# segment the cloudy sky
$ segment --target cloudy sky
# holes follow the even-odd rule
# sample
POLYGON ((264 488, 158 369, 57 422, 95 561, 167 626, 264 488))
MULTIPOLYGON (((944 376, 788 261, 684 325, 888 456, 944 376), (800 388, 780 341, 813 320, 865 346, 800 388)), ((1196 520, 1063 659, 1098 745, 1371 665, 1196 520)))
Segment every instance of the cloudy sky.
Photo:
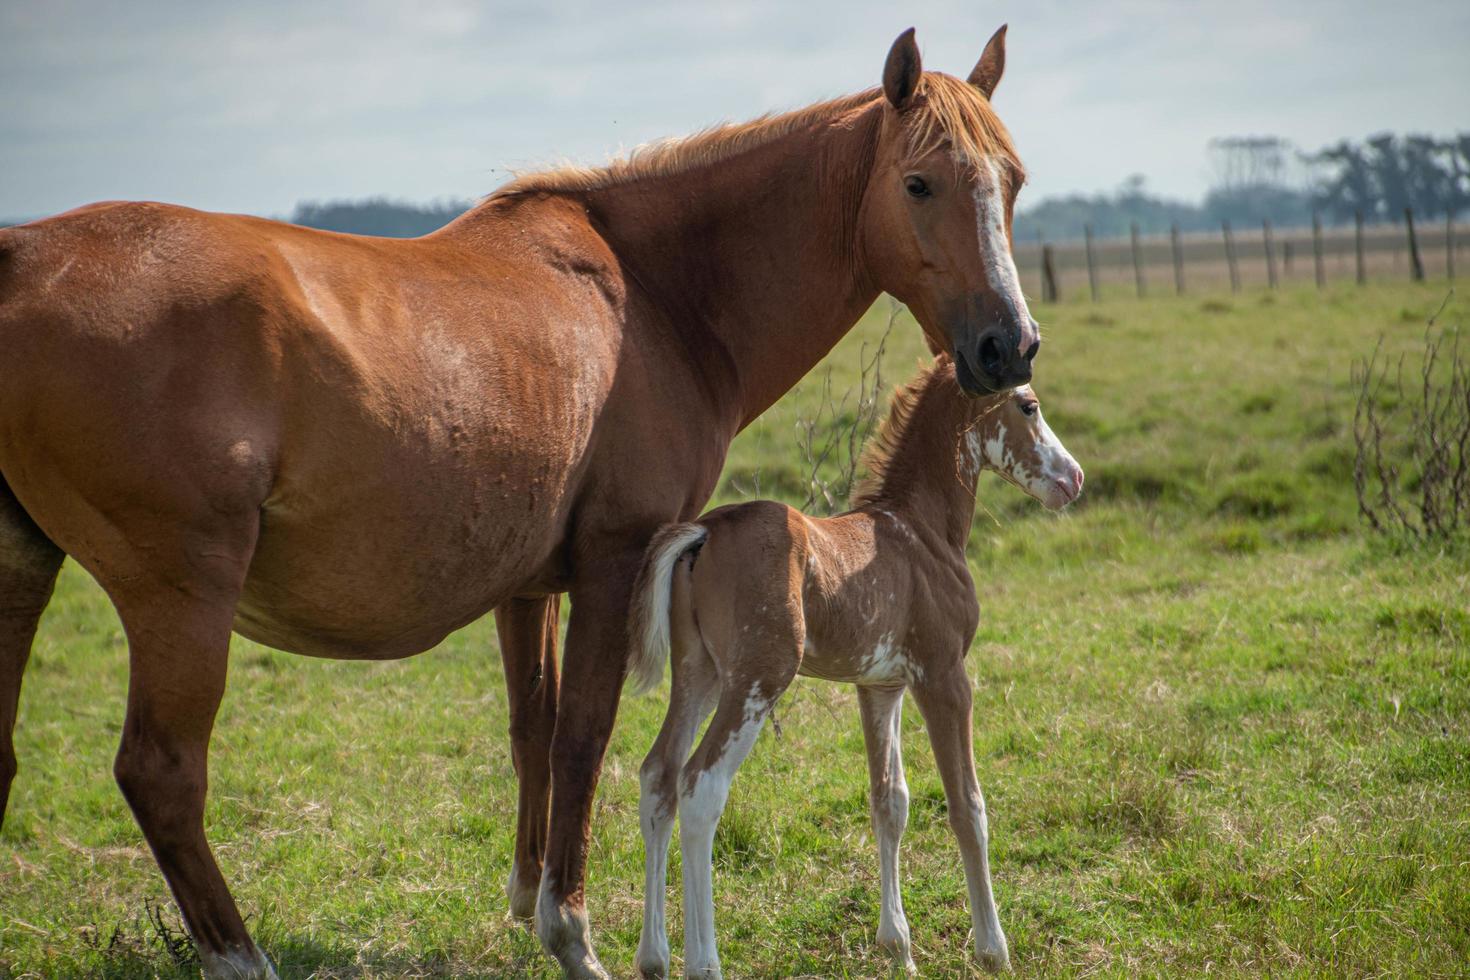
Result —
POLYGON ((502 182, 510 171, 564 160, 597 161, 642 141, 854 91, 878 83, 885 50, 900 30, 915 25, 927 67, 965 75, 994 27, 1010 21, 1008 69, 995 100, 1033 176, 1024 201, 1067 192, 1110 190, 1136 171, 1157 191, 1193 199, 1210 183, 1207 140, 1218 135, 1277 134, 1306 148, 1384 130, 1442 133, 1470 129, 1470 3, 1465 0, 1237 0, 1203 3, 1175 0, 869 3, 849 0, 783 4, 766 0, 539 2, 215 0, 0 0, 0 216, 35 216, 103 198, 152 198, 214 209, 285 215, 298 200, 386 195, 413 200, 478 196, 502 182))

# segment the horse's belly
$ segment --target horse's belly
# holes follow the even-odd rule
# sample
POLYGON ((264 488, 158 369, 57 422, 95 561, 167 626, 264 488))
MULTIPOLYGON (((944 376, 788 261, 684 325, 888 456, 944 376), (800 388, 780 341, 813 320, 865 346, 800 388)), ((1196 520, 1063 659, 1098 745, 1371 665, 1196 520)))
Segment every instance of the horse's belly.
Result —
POLYGON ((291 652, 337 659, 394 659, 428 650, 454 630, 478 618, 527 584, 527 570, 545 564, 550 521, 528 516, 503 532, 470 539, 453 527, 425 525, 410 535, 399 529, 365 526, 338 536, 325 536, 314 529, 266 524, 236 612, 235 630, 248 638, 291 652), (542 524, 539 546, 534 546, 526 534, 542 524))

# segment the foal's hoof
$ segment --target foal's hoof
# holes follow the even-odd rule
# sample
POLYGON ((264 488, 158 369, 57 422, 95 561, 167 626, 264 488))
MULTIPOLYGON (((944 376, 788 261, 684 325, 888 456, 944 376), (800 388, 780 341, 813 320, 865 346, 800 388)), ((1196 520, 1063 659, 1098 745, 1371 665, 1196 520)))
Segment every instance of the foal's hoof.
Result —
POLYGON ((886 938, 879 936, 878 945, 882 948, 893 958, 895 970, 909 976, 917 975, 917 968, 911 956, 910 945, 907 937, 900 937, 886 938))
POLYGON ((976 948, 975 957, 979 966, 988 973, 996 974, 1010 971, 1008 948, 1003 938, 999 943, 993 946, 984 948, 976 948))
POLYGON ((637 964, 639 976, 647 980, 666 980, 670 975, 670 963, 666 960, 644 959, 640 957, 637 964))

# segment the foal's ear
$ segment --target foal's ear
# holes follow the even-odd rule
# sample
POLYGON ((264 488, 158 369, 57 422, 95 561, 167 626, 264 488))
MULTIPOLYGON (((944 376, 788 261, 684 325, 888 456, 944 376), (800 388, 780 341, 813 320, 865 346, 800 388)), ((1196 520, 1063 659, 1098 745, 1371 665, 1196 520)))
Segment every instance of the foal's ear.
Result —
POLYGON ((910 27, 895 40, 888 54, 883 73, 883 89, 888 100, 897 110, 906 108, 918 85, 922 70, 919 50, 914 38, 914 28, 910 27))
POLYGON ((968 77, 968 82, 977 88, 989 99, 1002 76, 1005 65, 1005 39, 1008 25, 1003 24, 989 40, 978 62, 968 77))

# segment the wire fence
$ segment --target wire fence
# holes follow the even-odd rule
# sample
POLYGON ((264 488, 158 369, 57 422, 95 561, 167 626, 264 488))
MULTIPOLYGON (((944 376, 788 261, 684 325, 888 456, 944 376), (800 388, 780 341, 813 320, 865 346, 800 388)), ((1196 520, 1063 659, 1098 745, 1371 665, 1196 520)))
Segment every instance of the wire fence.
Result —
POLYGON ((1442 220, 1426 224, 1410 215, 1396 224, 1275 228, 1268 222, 1251 227, 1224 225, 1216 231, 1141 235, 1136 228, 1129 238, 1016 241, 1014 256, 1027 291, 1046 301, 1086 299, 1124 291, 1142 296, 1268 288, 1290 284, 1397 279, 1449 278, 1470 270, 1470 226, 1442 220))

